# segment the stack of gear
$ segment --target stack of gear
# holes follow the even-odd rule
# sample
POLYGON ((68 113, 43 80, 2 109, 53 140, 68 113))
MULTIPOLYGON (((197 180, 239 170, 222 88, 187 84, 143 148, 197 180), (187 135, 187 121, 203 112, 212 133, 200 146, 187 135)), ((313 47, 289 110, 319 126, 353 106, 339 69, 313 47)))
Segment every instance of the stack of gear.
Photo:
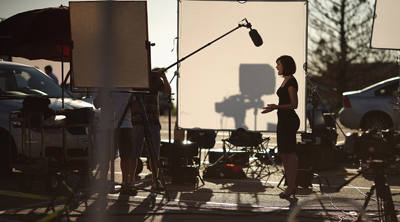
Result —
POLYGON ((21 111, 18 117, 20 117, 29 118, 31 127, 40 127, 42 121, 47 119, 55 115, 55 114, 54 110, 49 107, 51 103, 49 98, 40 96, 29 96, 25 98, 23 102, 23 107, 19 110, 21 111))
POLYGON ((199 175, 199 165, 197 159, 198 152, 198 148, 196 143, 190 143, 186 144, 182 143, 175 143, 161 142, 160 153, 160 157, 167 157, 168 159, 171 174, 172 174, 172 184, 186 183, 195 184, 199 175))
POLYGON ((262 134, 259 132, 249 132, 242 128, 238 128, 237 130, 232 132, 228 142, 236 146, 258 146, 262 138, 262 134))
POLYGON ((208 167, 204 169, 203 174, 204 178, 215 178, 234 179, 243 179, 247 178, 246 174, 240 166, 233 164, 227 164, 218 163, 210 165, 208 167))

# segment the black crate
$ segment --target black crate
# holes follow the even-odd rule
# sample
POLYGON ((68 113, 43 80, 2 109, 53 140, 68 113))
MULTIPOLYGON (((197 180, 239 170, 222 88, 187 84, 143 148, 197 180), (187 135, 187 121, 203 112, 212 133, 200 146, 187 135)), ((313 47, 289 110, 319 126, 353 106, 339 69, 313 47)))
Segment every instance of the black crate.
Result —
POLYGON ((174 184, 181 184, 183 183, 196 184, 197 180, 197 176, 199 176, 199 171, 198 167, 194 166, 186 166, 184 167, 180 166, 172 166, 171 169, 172 179, 171 183, 174 184))
POLYGON ((297 146, 297 150, 296 154, 298 159, 298 169, 308 169, 312 168, 316 171, 327 170, 333 170, 339 168, 339 150, 330 146, 324 146, 308 145, 300 144, 297 146))
POLYGON ((313 144, 312 142, 314 141, 314 145, 328 146, 334 144, 336 144, 338 135, 335 129, 331 128, 328 128, 324 129, 314 129, 312 133, 310 132, 303 133, 301 134, 302 142, 309 145, 313 144))
POLYGON ((164 157, 173 158, 189 158, 198 156, 198 145, 195 143, 186 144, 180 143, 175 143, 161 142, 160 152, 160 156, 164 157))

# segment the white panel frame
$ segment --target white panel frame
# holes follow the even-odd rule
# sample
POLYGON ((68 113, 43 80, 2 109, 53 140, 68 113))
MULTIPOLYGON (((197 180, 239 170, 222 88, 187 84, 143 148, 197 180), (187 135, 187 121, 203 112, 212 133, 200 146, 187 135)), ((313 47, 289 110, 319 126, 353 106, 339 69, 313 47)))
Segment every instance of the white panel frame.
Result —
POLYGON ((70 2, 71 37, 73 42, 72 55, 72 78, 73 86, 77 88, 96 88, 103 87, 102 78, 100 75, 105 64, 112 72, 105 75, 110 75, 107 82, 109 88, 123 88, 146 89, 150 89, 150 52, 148 42, 147 2, 141 1, 113 1, 109 2, 103 1, 83 1, 81 2, 70 2), (103 60, 106 55, 106 61, 103 60))
POLYGON ((398 11, 400 8, 400 0, 376 0, 375 3, 374 18, 372 26, 371 38, 370 47, 376 49, 383 49, 400 50, 400 26, 399 24, 400 20, 400 16, 398 11))
POLYGON ((302 66, 307 62, 307 16, 308 6, 306 1, 248 1, 244 5, 234 1, 216 1, 182 0, 179 6, 179 58, 182 58, 224 34, 237 26, 242 19, 246 18, 263 38, 264 44, 256 48, 248 35, 248 29, 244 28, 239 29, 181 63, 179 69, 177 105, 178 111, 177 118, 178 126, 184 129, 191 129, 196 128, 223 131, 231 131, 241 127, 251 131, 270 132, 276 132, 277 115, 275 111, 268 114, 261 114, 262 108, 271 103, 278 103, 276 92, 283 80, 276 73, 276 59, 282 55, 290 55, 296 60, 297 70, 295 76, 299 84, 299 105, 296 111, 301 121, 299 132, 306 131, 306 76, 302 66))

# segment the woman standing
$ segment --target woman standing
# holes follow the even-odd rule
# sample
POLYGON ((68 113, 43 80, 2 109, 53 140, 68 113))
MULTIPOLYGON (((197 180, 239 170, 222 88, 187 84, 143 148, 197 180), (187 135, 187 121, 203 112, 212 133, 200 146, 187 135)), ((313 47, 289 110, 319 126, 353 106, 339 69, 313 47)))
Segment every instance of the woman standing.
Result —
POLYGON ((284 55, 276 59, 278 75, 282 76, 284 80, 277 92, 279 99, 279 104, 268 104, 261 113, 267 113, 277 109, 278 120, 277 127, 277 139, 278 151, 283 163, 287 185, 287 189, 283 192, 279 194, 280 198, 285 199, 289 198, 292 194, 294 198, 298 187, 295 184, 297 173, 298 162, 296 154, 296 134, 300 125, 300 121, 295 111, 298 105, 298 99, 297 94, 298 88, 298 84, 293 75, 296 71, 296 64, 291 56, 284 55))

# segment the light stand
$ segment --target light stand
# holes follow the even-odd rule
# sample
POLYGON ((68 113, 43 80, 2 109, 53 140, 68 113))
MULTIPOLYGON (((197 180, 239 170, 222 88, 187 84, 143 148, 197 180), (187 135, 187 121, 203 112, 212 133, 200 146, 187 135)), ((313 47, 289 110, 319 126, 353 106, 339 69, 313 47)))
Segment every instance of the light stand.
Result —
MULTIPOLYGON (((315 140, 316 136, 315 135, 314 128, 315 130, 315 108, 317 103, 315 99, 315 94, 319 95, 317 91, 315 86, 312 83, 308 74, 307 73, 307 78, 309 82, 312 86, 311 99, 312 108, 310 122, 311 134, 312 140, 311 144, 312 162, 312 167, 311 172, 313 176, 313 179, 316 178, 319 180, 319 184, 321 188, 321 176, 318 176, 320 175, 314 173, 314 169, 316 168, 315 163, 315 158, 316 160, 314 153, 315 150, 314 145, 316 141, 315 140)), ((326 181, 329 186, 330 186, 329 182, 326 177, 323 177, 326 181)), ((329 108, 326 107, 332 117, 333 119, 333 117, 329 109, 329 108)), ((336 149, 333 143, 330 143, 333 148, 336 149)), ((324 106, 326 106, 325 102, 324 104, 323 102, 324 106)))
MULTIPOLYGON (((171 201, 169 195, 165 182, 159 159, 156 152, 156 145, 154 142, 150 127, 149 121, 146 113, 143 98, 143 94, 149 92, 142 92, 140 93, 132 91, 130 97, 120 118, 118 124, 117 128, 121 128, 120 127, 130 107, 130 105, 134 98, 134 96, 139 103, 140 109, 143 110, 142 114, 143 128, 144 126, 145 143, 148 155, 148 157, 153 161, 149 161, 149 164, 152 164, 153 168, 153 175, 157 170, 159 173, 157 177, 160 181, 162 186, 164 187, 165 193, 160 192, 161 190, 160 184, 156 181, 154 181, 157 187, 158 191, 145 189, 135 186, 129 187, 128 189, 136 188, 138 190, 142 190, 150 192, 150 196, 152 204, 155 204, 157 194, 165 195, 167 197, 167 201, 171 201)), ((111 184, 107 188, 107 189, 100 194, 101 198, 106 198, 109 193, 115 193, 115 185, 119 184, 114 182, 114 161, 111 161, 111 184)), ((114 130, 112 130, 110 134, 111 134, 111 141, 110 143, 112 148, 111 151, 111 157, 113 157, 115 148, 114 143, 114 130)), ((104 104, 111 100, 111 90, 107 91, 108 98, 102 98, 102 103, 104 104)), ((108 165, 100 164, 100 166, 104 172, 104 176, 106 177, 108 172, 108 165)), ((149 59, 150 57, 150 46, 155 45, 147 41, 146 46, 149 50, 149 59)), ((107 119, 106 123, 113 123, 114 119, 111 120, 107 119)), ((110 105, 112 106, 107 106, 108 109, 113 109, 114 105, 110 105)), ((111 129, 111 127, 107 125, 106 129, 111 129)), ((114 113, 115 110, 110 110, 110 113, 114 113)), ((118 192, 126 189, 121 188, 118 192)), ((104 186, 106 181, 100 186, 104 186)))
POLYGON ((172 108, 172 92, 171 95, 168 95, 168 125, 169 129, 168 130, 169 134, 168 132, 169 143, 171 143, 172 133, 171 134, 172 130, 171 118, 172 112, 171 114, 172 108))
MULTIPOLYGON (((345 134, 340 126, 337 122, 335 118, 333 116, 331 111, 323 101, 322 97, 321 96, 316 89, 316 86, 312 83, 311 78, 311 77, 307 72, 307 71, 306 64, 304 68, 306 77, 309 83, 310 84, 313 91, 313 98, 315 93, 316 94, 326 109, 329 113, 331 117, 334 121, 337 127, 340 129, 341 133, 345 136, 345 134)), ((312 118, 313 120, 310 122, 314 122, 314 105, 313 103, 312 118)), ((315 100, 314 97, 313 100, 315 100)))
MULTIPOLYGON (((397 110, 398 114, 397 116, 398 120, 398 130, 400 130, 400 114, 399 116, 400 112, 400 89, 396 92, 397 94, 397 101, 395 105, 394 104, 394 109, 395 113, 397 110)), ((399 68, 399 77, 400 75, 400 55, 398 55, 397 60, 399 68)), ((400 84, 400 78, 399 80, 399 86, 400 84)))
MULTIPOLYGON (((150 128, 149 121, 146 112, 142 112, 142 116, 143 124, 145 135, 145 140, 147 151, 149 158, 153 161, 149 161, 149 164, 153 164, 156 169, 153 168, 154 171, 159 170, 158 180, 159 178, 165 190, 165 193, 161 193, 160 191, 149 190, 135 186, 131 187, 139 190, 149 191, 152 194, 150 196, 153 206, 155 202, 155 198, 156 194, 166 195, 168 202, 170 199, 169 194, 166 186, 162 170, 161 169, 161 164, 155 152, 156 146, 153 140, 152 134, 150 128)), ((145 110, 143 98, 143 94, 138 93, 133 94, 132 92, 123 112, 119 120, 117 128, 120 128, 125 117, 129 109, 131 103, 134 97, 138 100, 141 110, 145 110)), ((107 193, 113 192, 114 186, 119 184, 114 182, 108 188, 107 193)), ((160 188, 158 183, 156 183, 158 190, 160 188)), ((111 169, 111 172, 114 172, 114 169, 111 169)), ((114 181, 113 176, 112 177, 112 181, 114 181)))

